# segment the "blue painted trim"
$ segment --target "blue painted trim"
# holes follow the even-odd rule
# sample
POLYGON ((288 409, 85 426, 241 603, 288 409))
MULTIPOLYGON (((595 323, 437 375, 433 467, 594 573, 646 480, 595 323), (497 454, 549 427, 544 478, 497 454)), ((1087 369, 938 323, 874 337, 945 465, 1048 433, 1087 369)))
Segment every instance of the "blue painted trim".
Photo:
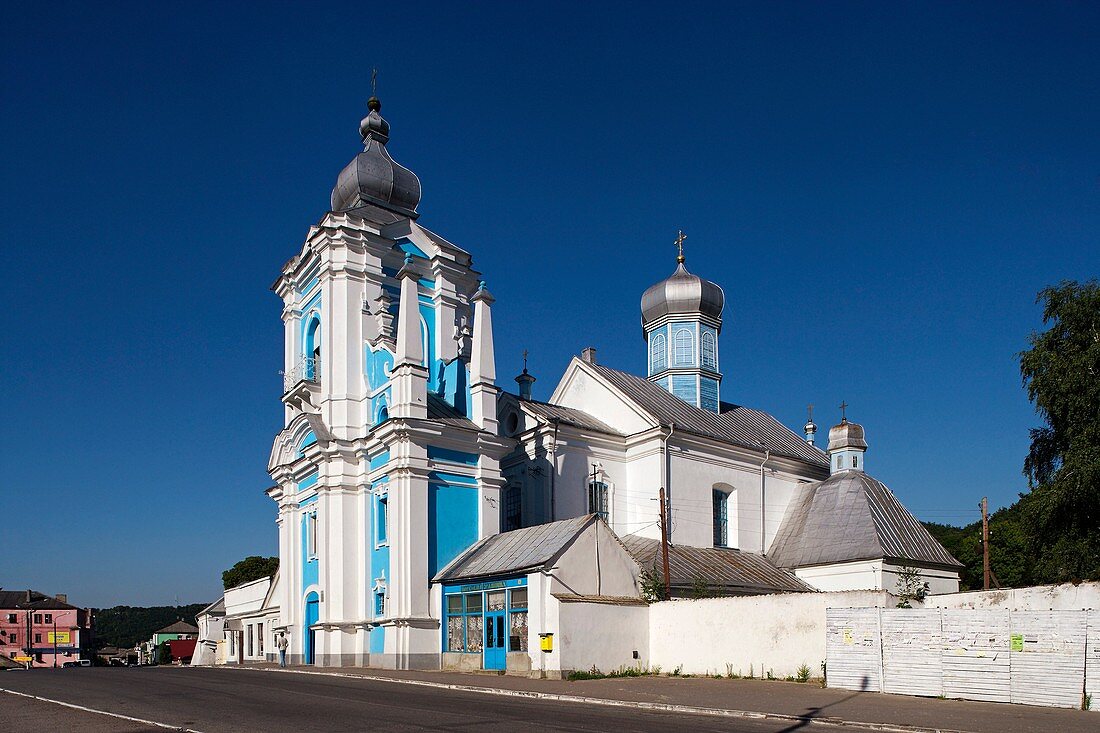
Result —
POLYGON ((451 473, 435 471, 429 471, 429 480, 442 483, 457 484, 477 487, 477 481, 476 477, 462 475, 451 473))
POLYGON ((307 498, 298 501, 299 508, 305 507, 316 502, 319 498, 317 494, 313 494, 313 495, 307 498))
POLYGON ((427 448, 427 459, 442 462, 463 464, 472 466, 476 466, 479 458, 477 454, 448 449, 429 445, 427 448))
POLYGON ((315 471, 297 482, 299 492, 303 491, 317 484, 318 480, 318 473, 315 471))
POLYGON ((381 467, 390 461, 390 452, 386 450, 369 460, 369 468, 373 470, 381 467))
POLYGON ((478 492, 476 487, 429 483, 428 488, 428 576, 433 576, 478 540, 478 492))
POLYGON ((406 239, 396 243, 396 247, 405 254, 410 254, 415 257, 419 257, 425 259, 429 259, 428 255, 414 243, 406 239))

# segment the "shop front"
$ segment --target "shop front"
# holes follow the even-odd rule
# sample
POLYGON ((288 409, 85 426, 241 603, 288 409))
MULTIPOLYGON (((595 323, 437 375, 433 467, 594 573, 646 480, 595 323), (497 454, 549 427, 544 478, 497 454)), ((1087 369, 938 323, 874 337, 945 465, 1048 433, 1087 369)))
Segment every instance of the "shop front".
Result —
POLYGON ((444 668, 486 670, 529 669, 528 642, 528 599, 527 576, 464 584, 443 585, 443 611, 446 621, 443 627, 444 668))

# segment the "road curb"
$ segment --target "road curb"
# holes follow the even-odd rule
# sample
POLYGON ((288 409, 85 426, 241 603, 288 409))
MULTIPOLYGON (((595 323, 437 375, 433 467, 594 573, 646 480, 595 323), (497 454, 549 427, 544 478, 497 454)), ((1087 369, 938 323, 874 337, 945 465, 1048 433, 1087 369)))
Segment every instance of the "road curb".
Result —
POLYGON ((396 678, 362 673, 326 672, 307 670, 217 665, 214 669, 321 676, 376 681, 474 693, 552 701, 634 708, 662 712, 671 712, 746 719, 769 720, 839 728, 858 728, 886 733, 968 733, 957 729, 923 727, 899 724, 853 721, 834 718, 822 718, 766 712, 639 701, 632 701, 524 690, 515 690, 422 680, 396 678))

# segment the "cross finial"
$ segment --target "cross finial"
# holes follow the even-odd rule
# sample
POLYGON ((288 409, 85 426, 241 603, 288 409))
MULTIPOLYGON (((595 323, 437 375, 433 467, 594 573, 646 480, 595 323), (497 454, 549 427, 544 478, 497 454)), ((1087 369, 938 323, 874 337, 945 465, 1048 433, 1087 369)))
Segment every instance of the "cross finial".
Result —
POLYGON ((680 230, 678 230, 678 235, 675 241, 675 243, 678 248, 678 253, 677 262, 681 264, 684 263, 685 259, 683 252, 683 243, 688 237, 680 230))
POLYGON ((842 411, 842 422, 847 422, 846 417, 846 411, 847 405, 846 401, 842 401, 839 407, 842 411))
POLYGON ((372 71, 371 81, 372 91, 372 96, 376 96, 377 76, 378 72, 377 68, 373 68, 372 71))
POLYGON ((527 374, 528 351, 527 349, 523 349, 523 372, 527 374))
POLYGON ((814 406, 812 403, 808 405, 808 422, 812 422, 813 421, 812 416, 814 406))

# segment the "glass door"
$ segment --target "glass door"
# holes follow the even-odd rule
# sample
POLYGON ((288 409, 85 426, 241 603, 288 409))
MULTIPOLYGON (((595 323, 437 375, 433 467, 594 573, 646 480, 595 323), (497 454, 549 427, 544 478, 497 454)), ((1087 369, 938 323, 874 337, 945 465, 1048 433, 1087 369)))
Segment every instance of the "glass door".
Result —
POLYGON ((506 620, 505 592, 502 590, 486 593, 484 661, 484 669, 504 670, 506 666, 507 625, 506 620))

